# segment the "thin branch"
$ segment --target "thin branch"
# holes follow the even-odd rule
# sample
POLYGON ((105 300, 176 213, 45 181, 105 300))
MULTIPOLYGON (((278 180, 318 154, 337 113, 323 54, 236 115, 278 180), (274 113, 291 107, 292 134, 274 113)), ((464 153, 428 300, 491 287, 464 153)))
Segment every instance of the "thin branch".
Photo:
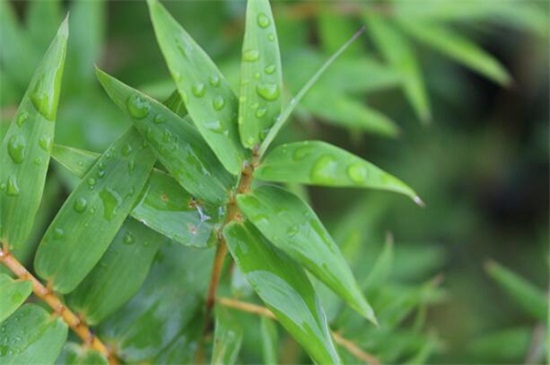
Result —
POLYGON ((272 311, 265 307, 232 299, 230 298, 221 297, 216 299, 219 303, 227 307, 233 308, 242 311, 266 317, 276 320, 276 318, 272 311))
POLYGON ((63 320, 82 340, 84 344, 104 355, 108 360, 110 365, 116 365, 120 362, 113 353, 100 339, 95 336, 86 323, 69 309, 52 290, 47 288, 22 265, 10 252, 5 249, 0 249, 0 263, 2 264, 15 274, 19 279, 24 280, 31 281, 35 296, 45 302, 53 309, 54 313, 60 316, 63 320))

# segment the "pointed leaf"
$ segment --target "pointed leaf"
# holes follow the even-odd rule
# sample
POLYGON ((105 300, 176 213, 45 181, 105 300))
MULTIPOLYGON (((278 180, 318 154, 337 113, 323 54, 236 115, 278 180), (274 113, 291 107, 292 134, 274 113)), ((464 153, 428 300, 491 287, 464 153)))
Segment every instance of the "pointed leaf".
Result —
POLYGON ((179 117, 162 104, 130 87, 101 71, 97 69, 97 76, 111 99, 125 112, 131 117, 137 130, 146 138, 156 156, 180 184, 188 191, 197 197, 213 203, 224 204, 228 198, 228 193, 233 183, 233 178, 221 165, 208 146, 194 128, 179 117))
POLYGON ((251 0, 247 2, 246 25, 242 51, 241 76, 239 106, 239 131, 242 144, 250 149, 260 144, 267 132, 273 125, 281 112, 282 72, 279 48, 275 25, 269 1, 265 0, 251 0))
POLYGON ((245 275, 259 296, 273 312, 283 326, 305 350, 317 364, 340 364, 341 362, 330 335, 326 317, 316 294, 304 271, 290 258, 274 247, 249 223, 240 224, 234 222, 225 227, 224 234, 230 251, 237 265, 245 275))
POLYGON ((238 205, 244 214, 272 243, 294 259, 302 264, 313 274, 343 298, 351 306, 361 314, 376 324, 376 320, 373 311, 362 295, 354 276, 336 244, 312 209, 305 203, 301 199, 281 188, 272 186, 261 186, 250 193, 237 196, 238 205))
POLYGON ((148 0, 150 15, 158 42, 172 76, 181 95, 192 119, 199 131, 218 158, 229 172, 235 175, 241 171, 242 163, 245 157, 243 148, 240 144, 236 120, 238 104, 236 98, 225 79, 211 59, 207 55, 157 0, 148 0))
POLYGON ((293 182, 321 186, 370 188, 393 191, 409 196, 417 203, 421 202, 415 192, 403 182, 372 164, 342 149, 321 141, 306 141, 281 145, 277 147, 267 155, 255 172, 255 177, 262 180, 282 182, 293 182))
POLYGON ((135 129, 131 128, 116 141, 100 158, 65 202, 48 229, 39 245, 35 260, 35 269, 39 275, 53 284, 53 288, 62 293, 70 292, 80 283, 102 256, 133 207, 145 184, 155 161, 154 156, 135 129))
POLYGON ((234 364, 239 352, 241 346, 243 334, 241 328, 234 318, 231 317, 231 313, 228 309, 221 307, 216 307, 216 315, 214 339, 214 346, 211 364, 229 365, 234 364))
POLYGON ((56 36, 39 66, 36 70, 34 76, 3 141, 0 150, 0 239, 14 246, 22 245, 28 236, 32 227, 34 219, 40 203, 49 162, 51 145, 54 134, 55 123, 67 43, 68 29, 66 19, 60 27, 56 36))
POLYGON ((0 363, 4 365, 37 364, 54 364, 55 360, 62 349, 62 347, 66 340, 68 331, 67 326, 59 317, 51 315, 39 306, 32 304, 26 304, 20 308, 10 317, 0 325, 0 363))
POLYGON ((0 292, 2 296, 2 300, 0 300, 0 324, 22 305, 32 292, 32 283, 29 281, 25 281, 15 280, 5 274, 0 274, 0 292))
POLYGON ((271 319, 266 317, 262 317, 261 320, 262 351, 263 357, 263 363, 266 365, 274 365, 279 364, 278 357, 278 334, 276 325, 271 319))

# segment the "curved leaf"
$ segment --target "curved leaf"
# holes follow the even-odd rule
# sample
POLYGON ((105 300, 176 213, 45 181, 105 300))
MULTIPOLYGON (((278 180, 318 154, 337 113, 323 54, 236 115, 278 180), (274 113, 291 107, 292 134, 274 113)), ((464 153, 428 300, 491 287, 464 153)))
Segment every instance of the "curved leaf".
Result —
POLYGON ((227 365, 234 364, 239 352, 241 346, 243 334, 241 328, 234 318, 232 318, 229 310, 222 307, 216 307, 216 315, 214 339, 214 346, 211 364, 216 364, 227 365))
POLYGON ((245 275, 258 295, 273 312, 283 326, 302 346, 315 362, 321 364, 340 364, 341 362, 330 335, 326 317, 316 294, 304 271, 290 258, 282 253, 265 240, 259 232, 249 222, 244 224, 233 222, 226 226, 224 233, 230 251, 238 266, 245 275))
POLYGON ((406 184, 372 164, 342 149, 321 141, 305 141, 280 145, 268 154, 255 172, 255 177, 262 180, 282 182, 291 182, 323 186, 369 188, 393 191, 411 197, 416 203, 421 204, 420 200, 415 192, 406 184))
POLYGON ((32 292, 32 283, 29 281, 14 280, 8 275, 0 273, 0 293, 2 293, 2 300, 0 300, 0 323, 4 321, 7 318, 22 305, 32 292))
POLYGON ((302 264, 313 274, 344 299, 352 307, 365 317, 375 323, 376 321, 373 310, 363 297, 353 274, 338 247, 312 209, 305 203, 301 199, 281 188, 272 186, 261 186, 250 193, 236 196, 239 207, 245 215, 259 230, 266 237, 275 245, 291 257, 302 264))

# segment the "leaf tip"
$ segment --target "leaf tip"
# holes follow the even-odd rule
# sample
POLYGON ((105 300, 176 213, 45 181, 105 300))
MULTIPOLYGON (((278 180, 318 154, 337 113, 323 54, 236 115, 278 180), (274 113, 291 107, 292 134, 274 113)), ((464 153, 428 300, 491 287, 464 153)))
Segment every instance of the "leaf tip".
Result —
POLYGON ((421 207, 421 208, 425 208, 426 206, 426 205, 422 199, 417 195, 413 197, 413 199, 414 203, 421 207))

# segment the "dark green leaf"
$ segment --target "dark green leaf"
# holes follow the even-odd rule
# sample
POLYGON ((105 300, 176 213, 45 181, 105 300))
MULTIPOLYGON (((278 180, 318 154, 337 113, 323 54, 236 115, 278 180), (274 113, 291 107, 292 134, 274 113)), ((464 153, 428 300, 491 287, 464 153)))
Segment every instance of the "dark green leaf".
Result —
POLYGON ((231 317, 231 311, 222 307, 216 307, 216 315, 214 339, 214 346, 211 364, 217 364, 226 365, 234 364, 239 352, 241 346, 243 334, 242 329, 235 319, 231 317))
POLYGON ((75 343, 70 342, 66 343, 60 356, 56 359, 56 364, 63 365, 108 365, 108 360, 100 353, 92 349, 88 349, 81 345, 75 343))
POLYGON ((283 326, 305 350, 314 361, 320 364, 337 364, 341 363, 329 332, 327 321, 319 300, 305 272, 289 257, 285 255, 266 241, 258 231, 249 223, 240 224, 234 222, 225 227, 224 233, 230 251, 238 266, 245 275, 259 296, 273 312, 283 326))
POLYGON ((261 317, 261 324, 262 346, 263 361, 265 365, 275 365, 279 363, 278 358, 278 334, 276 324, 270 319, 266 317, 261 317))
POLYGON ((21 306, 32 292, 32 283, 29 281, 25 281, 15 280, 5 274, 0 274, 0 292, 2 295, 2 300, 0 300, 0 322, 2 322, 21 306))

